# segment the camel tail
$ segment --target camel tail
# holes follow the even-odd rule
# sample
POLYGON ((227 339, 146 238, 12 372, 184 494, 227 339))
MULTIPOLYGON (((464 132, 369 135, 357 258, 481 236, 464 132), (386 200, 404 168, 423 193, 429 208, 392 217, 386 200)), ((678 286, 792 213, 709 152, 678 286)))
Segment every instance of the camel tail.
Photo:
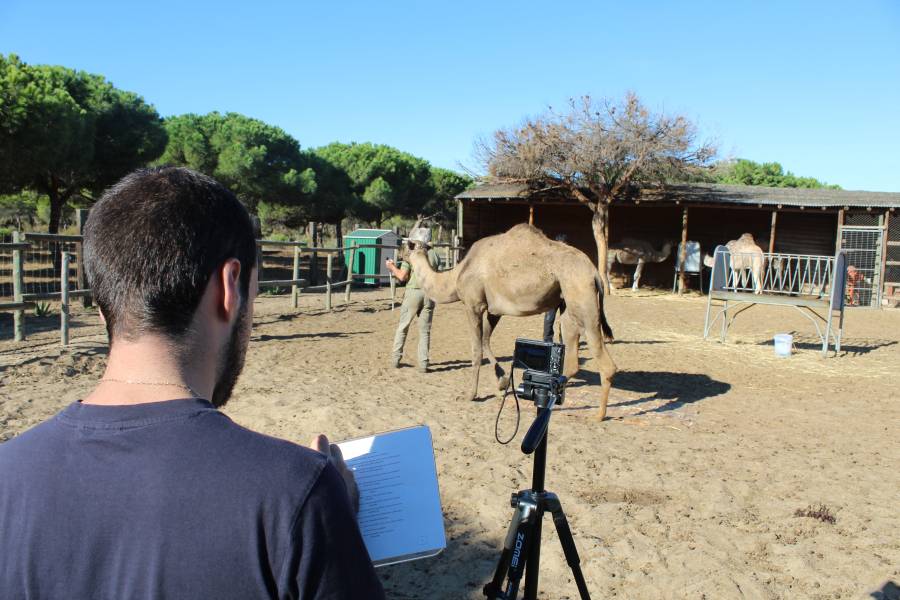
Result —
POLYGON ((599 309, 599 316, 600 324, 603 334, 607 341, 614 341, 614 334, 605 316, 603 286, 599 273, 595 274, 595 286, 597 290, 599 309))

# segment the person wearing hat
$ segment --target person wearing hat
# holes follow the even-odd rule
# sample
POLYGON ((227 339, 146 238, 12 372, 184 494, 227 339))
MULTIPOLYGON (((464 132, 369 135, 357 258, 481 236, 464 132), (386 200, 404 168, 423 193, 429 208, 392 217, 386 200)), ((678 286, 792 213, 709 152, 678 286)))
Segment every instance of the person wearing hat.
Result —
MULTIPOLYGON (((418 371, 427 373, 429 361, 430 332, 435 302, 426 296, 410 263, 402 260, 398 267, 392 259, 387 259, 386 264, 388 269, 400 283, 407 283, 400 311, 400 320, 395 335, 391 360, 391 365, 395 368, 399 367, 407 334, 414 317, 418 317, 419 333, 418 356, 418 371)), ((426 248, 428 259, 432 267, 438 269, 439 257, 431 245, 431 232, 429 228, 417 227, 410 232, 409 241, 415 243, 417 248, 426 248)))

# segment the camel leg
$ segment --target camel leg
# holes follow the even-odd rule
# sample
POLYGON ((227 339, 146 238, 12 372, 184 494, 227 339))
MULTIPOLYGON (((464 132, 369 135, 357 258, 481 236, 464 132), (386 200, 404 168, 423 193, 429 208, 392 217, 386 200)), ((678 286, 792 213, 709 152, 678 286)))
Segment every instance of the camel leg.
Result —
POLYGON ((590 350, 594 358, 601 377, 601 396, 598 417, 601 421, 606 417, 607 407, 611 387, 612 379, 617 370, 616 366, 604 342, 602 332, 599 327, 588 327, 585 332, 590 350))
POLYGON ((468 397, 470 401, 474 400, 477 396, 479 377, 479 372, 483 357, 483 313, 476 310, 468 310, 467 315, 470 324, 471 336, 472 360, 472 366, 473 374, 471 391, 468 397))
POLYGON ((632 290, 635 291, 639 289, 639 285, 640 279, 644 264, 645 260, 641 257, 638 261, 636 269, 634 275, 633 280, 632 290))
POLYGON ((578 361, 579 339, 579 329, 573 318, 568 313, 564 313, 560 320, 560 333, 566 349, 564 361, 563 375, 568 378, 573 378, 579 369, 578 361))
POLYGON ((498 382, 498 389, 502 391, 506 389, 509 380, 504 371, 500 366, 494 354, 490 345, 490 339, 493 331, 496 327, 502 315, 495 315, 487 312, 482 335, 482 348, 489 362, 493 369, 498 382))
POLYGON ((616 255, 614 251, 612 254, 610 254, 607 260, 607 281, 609 284, 610 294, 612 294, 613 287, 611 283, 612 269, 614 264, 616 260, 616 255))

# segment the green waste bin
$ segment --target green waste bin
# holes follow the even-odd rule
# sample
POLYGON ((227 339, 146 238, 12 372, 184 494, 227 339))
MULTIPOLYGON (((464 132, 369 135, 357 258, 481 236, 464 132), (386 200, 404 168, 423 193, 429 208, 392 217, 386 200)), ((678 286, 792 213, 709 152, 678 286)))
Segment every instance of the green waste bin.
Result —
MULTIPOLYGON (((367 285, 377 285, 388 282, 386 278, 374 277, 375 275, 390 275, 384 262, 386 258, 393 258, 393 250, 386 248, 361 247, 356 250, 351 272, 356 275, 373 275, 355 282, 356 283, 362 282, 367 285)), ((345 248, 353 246, 381 245, 395 247, 399 245, 400 238, 392 230, 372 229, 358 229, 343 237, 345 248)), ((349 249, 344 249, 344 262, 348 265, 353 251, 349 249)))

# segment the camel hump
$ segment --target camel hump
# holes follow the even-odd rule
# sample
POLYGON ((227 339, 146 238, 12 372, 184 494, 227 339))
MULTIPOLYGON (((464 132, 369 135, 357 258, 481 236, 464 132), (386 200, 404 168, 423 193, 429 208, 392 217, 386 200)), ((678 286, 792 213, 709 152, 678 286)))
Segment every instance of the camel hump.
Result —
POLYGON ((547 237, 539 228, 527 223, 520 223, 510 228, 506 233, 516 235, 535 235, 545 238, 547 237))

